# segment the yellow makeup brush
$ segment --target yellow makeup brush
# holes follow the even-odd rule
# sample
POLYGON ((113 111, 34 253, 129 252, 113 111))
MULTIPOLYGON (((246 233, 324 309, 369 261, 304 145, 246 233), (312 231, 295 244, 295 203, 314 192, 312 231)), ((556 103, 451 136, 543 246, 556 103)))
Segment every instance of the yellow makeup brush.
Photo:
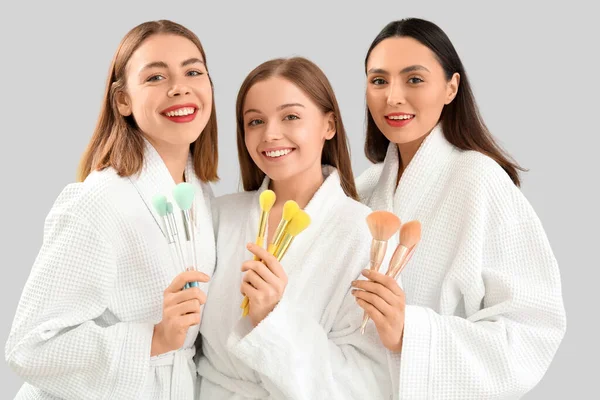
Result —
POLYGON ((281 242, 283 238, 286 229, 289 223, 293 218, 300 210, 300 208, 296 202, 292 200, 287 200, 283 207, 282 213, 282 217, 277 228, 275 233, 271 241, 268 246, 268 252, 273 255, 275 251, 281 242))
MULTIPOLYGON (((392 256, 386 275, 396 279, 399 274, 412 256, 415 247, 420 240, 421 236, 421 225, 419 221, 409 221, 401 226, 399 236, 399 242, 392 256)), ((361 327, 361 333, 363 335, 369 318, 366 314, 361 327)))
MULTIPOLYGON (((310 225, 311 220, 308 214, 302 210, 298 210, 289 223, 279 246, 275 250, 273 254, 279 262, 282 260, 292 243, 295 237, 296 237, 310 225)), ((244 310, 242 316, 243 317, 247 316, 249 311, 249 303, 246 296, 241 306, 244 310)))
MULTIPOLYGON (((266 228, 267 223, 269 214, 275 202, 276 198, 275 193, 271 190, 265 190, 260 195, 259 199, 261 210, 260 220, 259 225, 259 230, 257 235, 256 244, 261 247, 263 247, 266 228)), ((253 256, 255 261, 259 261, 260 260, 257 256, 253 256)))
POLYGON ((295 238, 310 225, 311 221, 310 216, 306 212, 302 210, 298 210, 290 222, 288 227, 285 231, 285 234, 281 242, 277 247, 273 254, 277 259, 279 261, 281 261, 295 238))
MULTIPOLYGON (((265 232, 269 214, 275 202, 276 198, 275 193, 271 190, 266 190, 261 193, 259 197, 259 201, 261 209, 261 213, 260 217, 258 234, 257 235, 256 244, 262 247, 264 243, 265 232)), ((245 296, 241 305, 240 304, 240 308, 245 308, 248 302, 248 298, 245 296)), ((253 258, 254 261, 260 261, 259 257, 255 255, 253 258)))

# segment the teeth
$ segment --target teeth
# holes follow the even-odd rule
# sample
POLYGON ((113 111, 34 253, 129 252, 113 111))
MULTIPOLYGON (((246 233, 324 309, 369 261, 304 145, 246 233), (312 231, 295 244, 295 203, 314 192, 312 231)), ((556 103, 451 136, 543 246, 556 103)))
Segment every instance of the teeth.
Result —
POLYGON ((394 120, 404 120, 413 118, 413 115, 399 115, 397 116, 390 116, 387 118, 394 120))
POLYGON ((184 107, 186 108, 181 108, 176 110, 165 113, 165 115, 169 117, 180 116, 184 116, 188 115, 193 114, 195 109, 192 107, 184 107))
POLYGON ((289 149, 284 149, 286 150, 268 151, 265 152, 268 157, 280 157, 288 154, 293 150, 289 149))

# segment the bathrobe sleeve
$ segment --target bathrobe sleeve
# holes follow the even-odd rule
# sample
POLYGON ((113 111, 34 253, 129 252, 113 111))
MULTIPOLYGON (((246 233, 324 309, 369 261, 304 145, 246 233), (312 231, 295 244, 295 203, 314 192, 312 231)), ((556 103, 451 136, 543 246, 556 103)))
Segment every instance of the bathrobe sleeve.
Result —
POLYGON ((481 278, 464 284, 463 294, 467 318, 441 315, 428 308, 410 305, 406 307, 404 335, 402 353, 391 356, 399 366, 399 399, 445 398, 451 399, 518 398, 533 388, 543 377, 557 350, 566 330, 566 319, 562 299, 559 269, 539 220, 534 218, 502 224, 488 238, 471 238, 470 243, 477 243, 470 252, 475 263, 480 264, 481 278))
POLYGON ((54 396, 65 399, 123 399, 136 397, 145 380, 149 365, 153 325, 149 323, 119 323, 109 326, 102 326, 94 320, 105 312, 111 293, 111 288, 116 275, 114 254, 108 241, 90 223, 80 216, 64 211, 51 211, 46 219, 42 247, 36 258, 28 280, 24 288, 5 349, 6 360, 15 372, 25 381, 54 396))
MULTIPOLYGON (((253 329, 248 318, 242 319, 230 336, 228 346, 231 352, 238 358, 260 374, 265 386, 274 397, 299 400, 334 399, 370 399, 374 400, 391 398, 391 388, 389 372, 385 350, 373 330, 361 336, 360 329, 363 313, 356 303, 348 285, 348 289, 336 311, 332 327, 328 332, 314 319, 302 312, 300 306, 296 306, 284 295, 280 302, 270 314, 253 329)), ((368 258, 361 258, 360 265, 368 265, 368 258)), ((355 266, 354 271, 361 271, 361 266, 355 266)), ((361 252, 368 256, 368 251, 361 252)))

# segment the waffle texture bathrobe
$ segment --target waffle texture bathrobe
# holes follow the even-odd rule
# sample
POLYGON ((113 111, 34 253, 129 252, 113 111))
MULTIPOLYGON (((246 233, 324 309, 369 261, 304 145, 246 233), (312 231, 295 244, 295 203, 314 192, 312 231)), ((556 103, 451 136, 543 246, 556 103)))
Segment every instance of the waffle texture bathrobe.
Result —
POLYGON ((198 366, 201 377, 200 399, 291 399, 314 400, 391 399, 392 389, 386 352, 375 333, 361 335, 359 331, 363 313, 351 293, 351 284, 369 264, 370 233, 366 224, 366 217, 370 211, 367 207, 347 197, 341 189, 338 172, 330 167, 324 167, 325 181, 305 209, 312 221, 310 226, 296 238, 281 263, 289 279, 283 297, 271 313, 253 329, 249 317, 241 318, 240 304, 243 298, 240 290, 243 274, 240 269, 243 262, 253 257, 245 245, 256 240, 260 213, 259 196, 268 186, 268 177, 258 191, 223 196, 216 200, 218 209, 214 212, 217 229, 217 265, 201 326, 203 354, 198 366))
MULTIPOLYGON (((397 145, 390 143, 384 162, 374 165, 356 180, 362 202, 374 209, 394 212, 404 222, 416 219, 422 223, 422 241, 399 279, 406 295, 405 329, 402 354, 390 354, 391 364, 399 370, 394 375, 399 399, 491 399, 518 398, 535 386, 545 374, 565 334, 566 324, 559 269, 541 223, 531 206, 501 167, 490 158, 474 151, 463 151, 449 144, 438 125, 425 140, 396 185, 399 162, 397 145)), ((389 245, 395 247, 398 238, 393 238, 389 245)), ((375 330, 371 321, 369 329, 375 330)))
MULTIPOLYGON (((152 197, 160 192, 172 200, 171 192, 176 185, 157 151, 146 141, 144 165, 140 175, 121 179, 113 169, 91 173, 83 183, 70 184, 61 192, 46 219, 42 246, 23 291, 5 349, 6 358, 12 369, 25 381, 16 399, 165 399, 180 400, 193 399, 196 382, 195 351, 194 343, 200 326, 190 327, 186 341, 181 349, 155 357, 150 357, 153 326, 162 319, 163 292, 181 270, 172 263, 161 219, 152 207, 152 197)), ((195 176, 190 156, 185 172, 186 178, 197 190, 192 212, 197 230, 197 246, 200 262, 199 270, 211 276, 214 269, 215 258, 214 235, 211 214, 212 190, 195 176)), ((180 234, 184 234, 179 208, 173 201, 180 234)), ((201 283, 201 289, 206 292, 209 284, 201 283)))

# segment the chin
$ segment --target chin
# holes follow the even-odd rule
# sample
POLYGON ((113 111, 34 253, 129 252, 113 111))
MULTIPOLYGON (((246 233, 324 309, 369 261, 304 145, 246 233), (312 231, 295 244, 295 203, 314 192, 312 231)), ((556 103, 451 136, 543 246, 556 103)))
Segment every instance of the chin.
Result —
POLYGON ((410 143, 420 139, 424 134, 413 132, 408 131, 404 132, 400 131, 396 131, 390 132, 388 128, 387 132, 382 130, 385 137, 391 142, 397 144, 401 144, 399 145, 410 143))

